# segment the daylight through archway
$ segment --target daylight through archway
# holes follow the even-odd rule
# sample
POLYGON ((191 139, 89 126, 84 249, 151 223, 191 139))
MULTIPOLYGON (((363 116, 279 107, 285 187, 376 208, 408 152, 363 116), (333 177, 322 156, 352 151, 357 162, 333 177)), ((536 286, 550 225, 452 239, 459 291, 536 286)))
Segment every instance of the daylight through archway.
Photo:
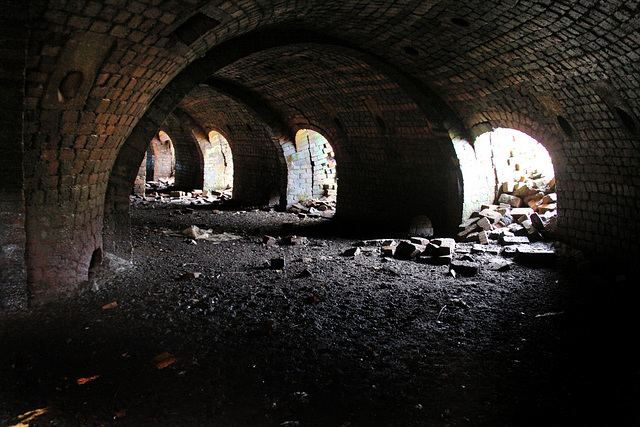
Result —
MULTIPOLYGON (((480 135, 472 146, 463 141, 454 141, 460 164, 464 187, 463 226, 469 226, 469 220, 477 219, 477 212, 486 209, 493 209, 505 215, 503 222, 496 225, 506 228, 513 223, 524 227, 529 235, 554 231, 557 224, 557 197, 555 189, 555 175, 552 160, 547 150, 541 143, 525 133, 514 129, 498 128, 480 135)), ((471 233, 472 239, 478 237, 471 233)))
POLYGON ((305 206, 306 209, 319 209, 324 212, 335 210, 337 191, 338 187, 337 182, 335 153, 333 147, 325 137, 318 132, 308 129, 302 129, 296 133, 295 147, 290 146, 291 152, 286 155, 289 171, 288 176, 287 203, 296 207, 305 206))

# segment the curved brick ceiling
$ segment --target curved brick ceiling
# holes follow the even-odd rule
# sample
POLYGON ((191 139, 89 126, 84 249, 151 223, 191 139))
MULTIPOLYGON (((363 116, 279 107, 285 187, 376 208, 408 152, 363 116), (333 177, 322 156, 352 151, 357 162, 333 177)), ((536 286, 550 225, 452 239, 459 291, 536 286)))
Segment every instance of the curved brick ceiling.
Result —
MULTIPOLYGON (((333 39, 390 67, 383 72, 390 89, 400 87, 386 111, 379 91, 370 95, 383 112, 382 122, 359 123, 345 111, 350 127, 390 141, 389 130, 424 131, 425 125, 436 131, 456 129, 458 135, 473 134, 489 126, 507 126, 526 131, 546 145, 554 161, 559 186, 561 231, 577 246, 630 259, 638 254, 637 186, 640 73, 640 7, 636 2, 587 0, 399 1, 235 1, 159 0, 55 1, 33 0, 26 5, 10 1, 2 16, 9 42, 5 46, 10 63, 2 74, 13 91, 23 109, 21 129, 3 139, 4 151, 25 158, 18 173, 7 155, 6 188, 22 183, 25 217, 27 270, 33 294, 71 288, 85 278, 92 252, 102 246, 103 234, 112 232, 109 219, 103 233, 103 217, 125 208, 126 189, 136 175, 127 161, 141 160, 148 141, 182 99, 214 73, 267 97, 291 126, 305 120, 305 114, 322 124, 343 107, 356 105, 348 93, 359 81, 349 81, 338 72, 362 62, 356 56, 326 56, 332 51, 313 52, 329 64, 340 58, 349 60, 322 75, 299 57, 281 80, 265 80, 264 87, 252 86, 249 76, 266 79, 269 63, 278 72, 280 57, 261 64, 254 45, 268 46, 269 39, 251 39, 251 31, 268 30, 273 34, 304 30, 333 39), (407 116, 399 112, 400 100, 421 112, 407 116), (312 93, 322 102, 319 106, 301 98, 312 93), (425 120, 441 113, 443 121, 425 120), (330 89, 338 101, 330 102, 330 89)), ((367 183, 387 188, 408 187, 414 176, 406 176, 399 181, 367 183)), ((456 176, 447 176, 442 200, 459 197, 453 187, 456 176)), ((416 176, 422 173, 418 163, 408 170, 416 176)), ((374 167, 373 158, 354 165, 374 167)), ((341 184, 341 194, 349 194, 349 187, 341 184)), ((410 150, 398 153, 400 163, 410 150)), ((366 183, 354 174, 355 185, 366 183)), ((353 192, 353 204, 363 203, 353 192)), ((375 109, 370 97, 367 110, 375 109)))

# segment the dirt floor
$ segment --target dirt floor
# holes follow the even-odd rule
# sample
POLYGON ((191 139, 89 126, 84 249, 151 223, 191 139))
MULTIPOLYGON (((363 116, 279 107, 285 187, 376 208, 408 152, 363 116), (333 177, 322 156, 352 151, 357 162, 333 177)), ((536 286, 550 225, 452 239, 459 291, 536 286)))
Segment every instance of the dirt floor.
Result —
POLYGON ((84 291, 20 313, 0 315, 0 425, 132 426, 640 426, 640 369, 636 341, 637 295, 625 277, 594 272, 562 252, 554 268, 529 268, 492 253, 456 253, 456 257, 469 257, 481 264, 478 275, 452 277, 448 267, 382 257, 379 245, 361 246, 358 255, 346 256, 342 253, 364 239, 400 237, 341 227, 326 219, 301 218, 294 214, 251 209, 237 210, 187 209, 178 205, 136 202, 132 214, 135 247, 133 267, 106 256, 101 270, 96 271, 84 291), (226 241, 195 240, 175 234, 192 225, 207 230, 226 241), (294 235, 307 237, 300 245, 263 244, 264 233, 279 238, 294 235), (508 263, 500 272, 492 269, 496 260, 508 263))

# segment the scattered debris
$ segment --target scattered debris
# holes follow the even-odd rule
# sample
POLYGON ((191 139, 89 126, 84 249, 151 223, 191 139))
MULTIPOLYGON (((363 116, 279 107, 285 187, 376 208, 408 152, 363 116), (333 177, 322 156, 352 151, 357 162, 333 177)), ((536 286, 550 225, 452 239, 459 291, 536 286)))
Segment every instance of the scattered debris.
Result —
POLYGON ((241 239, 243 237, 241 236, 227 232, 215 234, 212 229, 204 230, 200 229, 197 225, 192 225, 178 233, 168 230, 162 230, 161 233, 165 235, 184 237, 187 237, 194 240, 205 240, 214 243, 219 243, 241 239))
POLYGON ((178 362, 180 360, 175 356, 169 352, 165 352, 154 357, 151 361, 156 367, 157 369, 161 370, 169 366, 178 362))
POLYGON ((405 241, 401 241, 396 248, 394 256, 396 259, 407 260, 413 259, 417 257, 423 253, 426 247, 405 241))
POLYGON ((537 248, 529 246, 521 246, 517 248, 514 260, 519 264, 530 267, 550 267, 554 266, 557 258, 556 252, 552 249, 537 248))
POLYGON ((101 376, 99 375, 95 375, 93 376, 84 378, 80 378, 76 380, 76 383, 79 385, 83 385, 87 383, 95 380, 99 378, 101 376))
POLYGON ((555 178, 547 179, 542 178, 537 172, 528 177, 521 176, 517 181, 502 184, 499 189, 500 193, 494 205, 483 205, 477 210, 473 212, 467 220, 460 224, 460 230, 457 236, 457 240, 463 242, 478 242, 485 245, 497 240, 502 245, 520 244, 539 241, 552 236, 557 227, 557 215, 556 208, 557 196, 555 192, 555 178))
POLYGON ((465 276, 473 276, 477 274, 479 269, 479 264, 475 262, 466 260, 453 260, 450 265, 450 270, 454 270, 459 274, 465 276))
POLYGON ((305 245, 309 243, 308 239, 305 237, 298 236, 294 235, 288 235, 290 236, 286 236, 281 240, 282 244, 289 245, 305 245))
POLYGON ((298 214, 300 218, 304 218, 308 217, 315 218, 331 218, 335 215, 336 204, 334 200, 330 197, 323 197, 319 199, 311 199, 300 201, 289 206, 288 211, 292 213, 298 214))
POLYGON ((181 275, 181 279, 187 280, 200 278, 202 275, 202 273, 200 272, 187 272, 181 275))
POLYGON ((541 314, 536 315, 535 317, 538 318, 550 317, 564 314, 564 311, 559 311, 561 312, 549 312, 541 314))
POLYGON ((38 409, 29 411, 17 417, 20 422, 11 427, 27 427, 31 421, 40 416, 47 413, 52 408, 48 407, 38 409))
POLYGON ((346 250, 342 253, 342 255, 347 257, 352 256, 356 256, 361 254, 361 250, 360 247, 354 247, 346 250))

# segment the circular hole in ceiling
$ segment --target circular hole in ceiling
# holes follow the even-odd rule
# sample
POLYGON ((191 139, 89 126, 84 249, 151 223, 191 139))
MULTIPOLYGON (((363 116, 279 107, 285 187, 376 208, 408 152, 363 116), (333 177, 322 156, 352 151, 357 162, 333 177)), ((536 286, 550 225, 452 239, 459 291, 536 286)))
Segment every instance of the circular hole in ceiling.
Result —
POLYGON ((404 46, 403 49, 405 53, 411 56, 417 56, 419 55, 419 51, 415 48, 411 46, 404 46))
POLYGON ((572 137, 573 135, 573 129, 569 122, 562 116, 558 115, 557 117, 557 121, 559 125, 563 131, 568 137, 572 137))
POLYGON ((466 19, 458 17, 455 17, 451 19, 451 22, 456 25, 463 28, 468 28, 470 27, 470 23, 466 19))
POLYGON ((615 111, 621 123, 627 130, 633 134, 637 133, 636 120, 628 113, 624 110, 618 107, 615 107, 615 111))
POLYGON ((58 91, 58 100, 62 103, 67 102, 73 99, 77 96, 84 79, 83 73, 79 71, 71 71, 64 76, 60 83, 58 91))

